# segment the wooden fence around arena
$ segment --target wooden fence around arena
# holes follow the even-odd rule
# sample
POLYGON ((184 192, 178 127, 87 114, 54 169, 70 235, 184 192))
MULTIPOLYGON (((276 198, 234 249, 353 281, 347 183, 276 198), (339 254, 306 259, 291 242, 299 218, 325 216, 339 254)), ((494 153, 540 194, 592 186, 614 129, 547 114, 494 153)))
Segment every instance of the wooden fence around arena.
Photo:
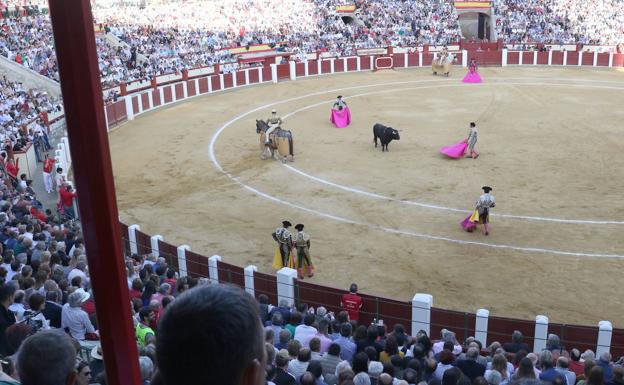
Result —
MULTIPOLYGON (((275 275, 257 272, 255 266, 241 267, 222 261, 220 256, 207 257, 191 251, 165 242, 161 236, 151 236, 139 230, 137 225, 131 226, 121 223, 121 232, 125 256, 132 253, 147 254, 165 258, 168 264, 175 267, 186 266, 186 275, 197 278, 204 278, 213 283, 224 283, 236 285, 253 294, 256 298, 260 295, 267 295, 270 303, 277 305, 282 298, 292 304, 304 303, 315 308, 323 306, 329 311, 337 314, 341 310, 340 302, 345 290, 299 280, 293 276, 287 284, 281 283, 279 276, 284 268, 275 275)), ((457 311, 437 308, 421 309, 411 301, 402 301, 364 293, 359 293, 363 300, 363 306, 360 313, 360 324, 368 325, 375 321, 382 321, 389 331, 396 324, 401 324, 414 335, 423 326, 436 339, 442 329, 453 330, 460 342, 471 336, 479 336, 482 342, 490 343, 494 341, 508 342, 513 331, 518 330, 525 336, 524 341, 538 351, 545 345, 546 331, 539 336, 537 321, 517 319, 488 315, 484 317, 475 313, 457 311), (417 313, 425 311, 430 318, 425 324, 416 322, 417 313)), ((624 355, 624 329, 609 329, 603 325, 597 326, 572 325, 557 323, 546 323, 547 332, 557 334, 560 338, 565 349, 577 348, 582 351, 589 349, 599 352, 609 350, 615 356, 624 355)))

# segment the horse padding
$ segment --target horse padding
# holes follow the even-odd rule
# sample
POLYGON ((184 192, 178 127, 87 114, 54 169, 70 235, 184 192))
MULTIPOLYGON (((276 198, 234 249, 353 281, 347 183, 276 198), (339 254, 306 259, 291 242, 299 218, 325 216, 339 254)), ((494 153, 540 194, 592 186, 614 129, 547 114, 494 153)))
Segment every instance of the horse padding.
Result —
POLYGON ((284 137, 278 137, 277 140, 277 149, 280 155, 282 156, 286 156, 290 154, 290 142, 288 138, 284 137))
POLYGON ((439 60, 434 60, 432 63, 432 71, 435 73, 440 73, 444 74, 449 73, 452 67, 452 63, 450 62, 446 62, 442 64, 441 65, 439 60))

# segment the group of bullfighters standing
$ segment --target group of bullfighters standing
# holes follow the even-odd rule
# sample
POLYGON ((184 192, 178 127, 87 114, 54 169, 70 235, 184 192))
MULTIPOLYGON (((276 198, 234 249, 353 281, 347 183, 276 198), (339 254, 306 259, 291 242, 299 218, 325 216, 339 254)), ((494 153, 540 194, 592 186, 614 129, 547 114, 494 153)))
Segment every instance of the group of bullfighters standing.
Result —
POLYGON ((293 225, 288 221, 283 221, 282 226, 278 228, 272 233, 272 237, 278 243, 273 262, 273 268, 278 269, 284 267, 297 268, 298 279, 303 279, 305 274, 309 277, 313 277, 313 266, 310 255, 310 236, 304 232, 304 224, 298 224, 294 226, 295 232, 291 233, 290 229, 293 225))

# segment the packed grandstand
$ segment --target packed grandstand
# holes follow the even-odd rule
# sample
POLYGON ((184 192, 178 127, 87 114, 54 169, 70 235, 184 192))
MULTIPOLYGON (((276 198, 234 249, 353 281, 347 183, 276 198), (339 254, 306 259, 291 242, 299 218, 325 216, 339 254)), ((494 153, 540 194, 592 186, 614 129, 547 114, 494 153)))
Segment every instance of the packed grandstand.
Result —
MULTIPOLYGON (((204 286, 202 294, 207 315, 219 305, 220 326, 230 321, 240 326, 225 343, 240 349, 209 346, 200 352, 232 354, 226 360, 263 363, 260 381, 244 380, 243 368, 206 357, 211 373, 201 371, 208 383, 236 384, 251 383, 338 385, 363 384, 497 385, 516 384, 591 385, 624 384, 623 361, 607 352, 580 351, 574 343, 563 343, 556 334, 549 335, 545 350, 534 353, 518 331, 486 346, 471 335, 460 341, 453 331, 444 329, 439 336, 406 329, 411 320, 387 326, 358 324, 357 290, 353 290, 335 313, 326 309, 339 307, 338 303, 269 303, 269 297, 258 292, 258 302, 219 303, 214 297, 223 289, 212 289, 203 280, 180 275, 171 255, 142 255, 126 253, 127 280, 140 354, 140 366, 143 383, 173 384, 169 366, 157 377, 159 363, 171 365, 173 358, 157 351, 156 346, 177 346, 170 340, 175 333, 168 331, 162 343, 160 317, 173 324, 177 313, 164 311, 170 305, 181 311, 192 304, 192 295, 186 295, 178 306, 178 297, 196 286, 204 286), (240 320, 244 314, 260 315, 264 329, 255 332, 240 320), (258 335, 264 341, 255 349, 258 335)), ((14 154, 33 144, 39 161, 44 162, 53 134, 48 115, 60 109, 61 102, 40 89, 25 87, 22 81, 0 78, 0 120, 3 148, 1 161, 0 214, 2 263, 0 267, 0 353, 3 357, 0 383, 11 384, 72 384, 107 383, 95 315, 96 307, 90 288, 87 252, 73 209, 75 194, 48 162, 50 185, 37 192, 27 178, 19 173, 14 154), (59 192, 58 204, 44 205, 51 191, 59 192), (70 340, 52 330, 65 330, 71 339, 68 350, 62 347, 70 340)), ((354 0, 356 22, 349 22, 334 11, 342 0, 263 0, 126 2, 93 0, 100 79, 104 88, 190 69, 219 65, 222 72, 234 71, 241 65, 231 49, 264 45, 277 52, 290 52, 294 61, 304 60, 307 54, 325 52, 331 57, 355 55, 359 49, 457 44, 462 38, 458 12, 452 2, 439 0, 354 0)), ((618 53, 624 40, 624 0, 494 0, 492 6, 497 39, 509 44, 599 45, 618 53)), ((0 56, 58 82, 59 74, 50 19, 45 1, 1 1, 0 6, 0 56)), ((228 294, 243 297, 242 291, 228 294)))

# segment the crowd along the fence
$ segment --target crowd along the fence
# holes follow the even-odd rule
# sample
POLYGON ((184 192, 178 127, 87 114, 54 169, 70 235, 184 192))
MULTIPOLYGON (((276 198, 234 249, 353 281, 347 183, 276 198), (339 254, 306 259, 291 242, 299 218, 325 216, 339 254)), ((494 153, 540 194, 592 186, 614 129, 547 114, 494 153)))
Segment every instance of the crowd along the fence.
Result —
MULTIPOLYGON (((415 293, 410 301, 395 300, 362 293, 363 303, 360 319, 361 324, 369 324, 375 320, 380 321, 392 328, 394 324, 401 323, 414 335, 421 329, 436 338, 443 328, 454 331, 460 341, 472 335, 485 345, 495 341, 507 342, 514 330, 520 330, 535 353, 545 349, 548 333, 558 334, 566 348, 592 349, 598 354, 608 350, 615 355, 624 355, 624 329, 614 329, 610 321, 602 320, 595 326, 570 325, 550 322, 547 315, 536 315, 533 321, 494 316, 485 307, 476 309, 475 313, 447 310, 433 307, 433 296, 427 293, 415 293)), ((139 225, 126 225, 121 223, 121 236, 124 241, 124 254, 152 255, 166 258, 168 263, 179 271, 180 276, 189 276, 206 279, 211 283, 228 283, 238 285, 254 296, 265 294, 274 305, 285 299, 290 304, 305 303, 313 307, 323 306, 335 313, 340 311, 340 298, 347 290, 312 283, 298 279, 295 269, 281 268, 275 275, 260 273, 255 265, 243 267, 229 264, 219 255, 207 257, 194 253, 188 245, 177 246, 166 243, 161 235, 149 235, 141 231, 139 225)))

